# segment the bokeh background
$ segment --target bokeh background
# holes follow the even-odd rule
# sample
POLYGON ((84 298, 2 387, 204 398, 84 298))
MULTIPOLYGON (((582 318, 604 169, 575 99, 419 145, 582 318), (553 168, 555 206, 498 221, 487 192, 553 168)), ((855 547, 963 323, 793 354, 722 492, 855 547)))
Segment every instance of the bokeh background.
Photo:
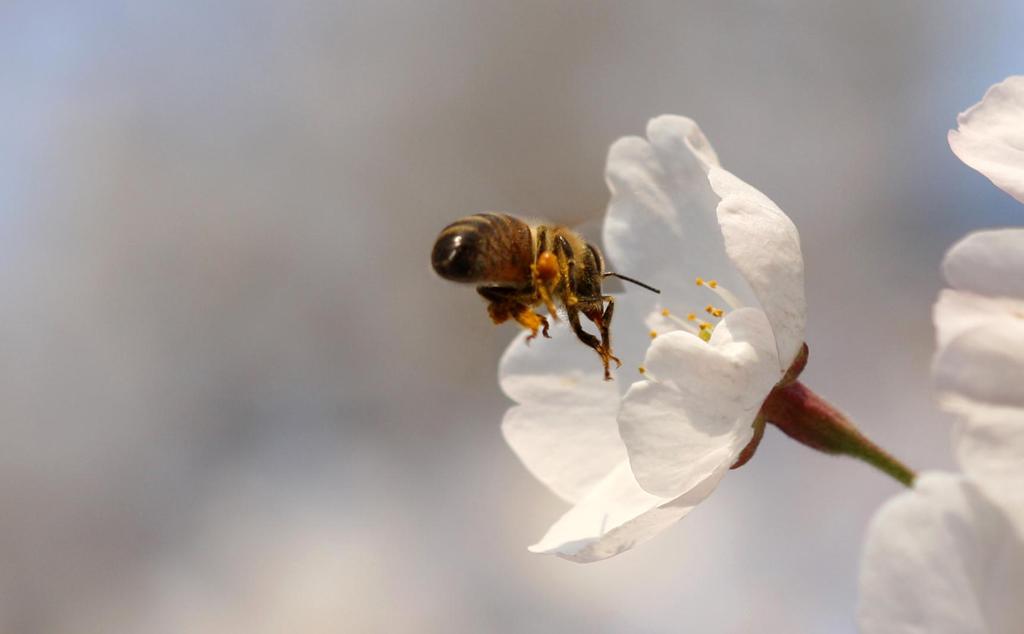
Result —
POLYGON ((958 112, 978 100, 988 85, 1022 69, 1020 3, 790 1, 708 2, 6 2, 0 9, 0 626, 3 632, 853 632, 861 535, 874 509, 899 487, 862 464, 819 456, 770 429, 755 459, 682 523, 653 541, 611 560, 583 566, 525 551, 565 507, 529 476, 500 438, 499 422, 508 402, 496 386, 496 362, 516 329, 492 327, 473 291, 435 279, 427 261, 436 231, 459 215, 491 208, 567 220, 600 216, 608 199, 602 174, 607 145, 661 113, 687 114, 700 122, 727 167, 771 196, 798 223, 807 264, 809 384, 850 414, 869 435, 919 468, 949 468, 948 422, 933 405, 927 374, 932 347, 931 304, 941 284, 938 267, 945 248, 970 229, 1021 222, 1016 203, 955 159, 944 139, 958 112))

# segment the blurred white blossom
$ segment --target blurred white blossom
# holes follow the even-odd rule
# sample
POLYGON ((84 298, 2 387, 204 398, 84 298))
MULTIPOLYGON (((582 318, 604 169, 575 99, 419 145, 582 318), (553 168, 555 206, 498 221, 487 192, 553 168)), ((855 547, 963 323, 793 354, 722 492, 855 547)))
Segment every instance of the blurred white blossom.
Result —
POLYGON ((714 151, 694 121, 679 116, 663 116, 649 121, 646 138, 626 137, 612 145, 605 172, 612 196, 604 228, 605 251, 616 269, 663 289, 660 296, 631 293, 617 303, 613 329, 616 353, 627 362, 614 383, 602 382, 599 364, 566 327, 557 328, 553 339, 527 349, 524 335, 511 344, 500 364, 502 389, 518 404, 507 412, 502 428, 507 441, 532 473, 573 506, 531 550, 584 562, 607 558, 641 543, 680 519, 710 494, 753 436, 753 424, 763 402, 802 348, 805 317, 802 259, 797 231, 787 216, 763 194, 720 167, 714 151), (626 372, 640 370, 642 377, 627 388, 626 372))
MULTIPOLYGON (((963 475, 930 473, 921 476, 913 488, 884 504, 870 525, 862 562, 860 620, 863 632, 1018 633, 1024 618, 1021 590, 1024 586, 1024 318, 1024 228, 978 231, 965 237, 947 252, 942 268, 949 288, 942 291, 933 311, 938 343, 932 369, 941 407, 956 417, 952 445, 963 475)), ((1024 77, 1012 77, 990 89, 983 100, 958 118, 960 129, 949 134, 951 148, 963 161, 1024 202, 1024 77)))
POLYGON ((1024 584, 1024 544, 1003 510, 981 493, 968 476, 943 473, 920 474, 914 488, 887 501, 872 520, 861 561, 859 621, 863 634, 917 633, 940 634, 1018 634, 1024 618, 1024 606, 1020 594, 1024 584))
POLYGON ((945 276, 952 287, 942 292, 934 310, 938 346, 933 369, 941 406, 956 416, 952 447, 964 475, 931 473, 920 476, 913 489, 897 496, 881 508, 870 525, 862 561, 860 619, 863 632, 1016 633, 1024 619, 1020 592, 1024 585, 1024 390, 1024 230, 1008 229, 972 233, 948 250, 944 263, 945 276))
POLYGON ((958 130, 950 130, 948 137, 953 152, 965 163, 978 171, 1019 201, 1024 202, 1024 111, 1024 76, 1012 76, 988 89, 982 100, 958 116, 958 130))
MULTIPOLYGON (((978 231, 963 238, 946 253, 942 271, 950 288, 943 290, 933 311, 938 343, 933 369, 942 407, 958 418, 954 433, 954 451, 961 468, 991 497, 1004 506, 1024 526, 1024 376, 1024 228, 978 231)), ((950 147, 963 161, 1024 203, 1024 76, 1012 76, 990 88, 983 99, 958 117, 959 130, 949 132, 950 147)))
POLYGON ((962 469, 993 499, 1000 503, 1024 526, 1024 228, 975 232, 967 236, 949 250, 942 266, 951 288, 942 291, 934 311, 938 343, 933 369, 941 406, 956 417, 953 443, 955 456, 962 469))

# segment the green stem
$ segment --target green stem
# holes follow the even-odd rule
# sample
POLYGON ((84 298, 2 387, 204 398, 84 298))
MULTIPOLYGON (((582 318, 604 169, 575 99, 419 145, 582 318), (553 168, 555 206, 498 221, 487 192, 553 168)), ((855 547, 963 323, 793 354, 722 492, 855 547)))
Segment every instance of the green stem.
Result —
POLYGON ((901 462, 861 434, 846 417, 799 381, 776 387, 763 405, 761 412, 766 419, 792 438, 805 445, 825 453, 846 455, 862 460, 889 475, 906 486, 911 487, 916 474, 901 462))

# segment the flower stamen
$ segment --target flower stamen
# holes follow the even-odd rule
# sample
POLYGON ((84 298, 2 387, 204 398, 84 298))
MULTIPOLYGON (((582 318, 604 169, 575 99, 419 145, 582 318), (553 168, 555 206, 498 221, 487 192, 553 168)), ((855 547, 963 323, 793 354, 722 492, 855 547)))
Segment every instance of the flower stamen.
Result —
MULTIPOLYGON (((669 311, 670 310, 666 308, 661 310, 661 315, 669 320, 684 330, 692 334, 699 336, 699 329, 692 324, 677 317, 669 311)), ((696 317, 694 313, 691 313, 686 316, 689 321, 695 321, 696 317)))
POLYGON ((743 304, 736 295, 721 285, 715 280, 705 280, 698 276, 695 281, 697 286, 707 287, 715 293, 733 310, 743 307, 743 304))
POLYGON ((705 312, 706 312, 714 317, 718 318, 722 317, 724 313, 724 309, 717 308, 710 304, 705 307, 705 312))
POLYGON ((658 379, 648 370, 649 369, 642 365, 637 368, 640 375, 646 380, 653 383, 659 383, 658 379))
POLYGON ((700 329, 698 335, 699 338, 706 342, 710 340, 714 326, 707 322, 700 322, 700 329))

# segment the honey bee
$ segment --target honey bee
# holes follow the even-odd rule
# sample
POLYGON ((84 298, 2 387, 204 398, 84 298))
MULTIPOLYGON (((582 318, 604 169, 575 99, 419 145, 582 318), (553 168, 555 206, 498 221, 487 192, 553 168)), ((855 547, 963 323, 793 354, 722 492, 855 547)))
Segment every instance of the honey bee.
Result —
POLYGON ((610 329, 615 304, 612 296, 602 294, 602 280, 610 275, 637 284, 656 293, 660 291, 631 278, 605 270, 601 252, 574 231, 562 226, 528 222, 505 213, 481 213, 462 218, 444 228, 435 242, 432 253, 432 268, 443 278, 457 282, 478 284, 476 290, 488 303, 488 312, 495 325, 512 319, 530 331, 527 342, 536 338, 539 330, 548 339, 549 321, 533 309, 543 304, 552 318, 559 320, 556 304, 564 309, 566 317, 576 336, 599 355, 603 366, 605 380, 611 380, 610 361, 621 367, 621 361, 612 353, 610 329), (581 313, 597 327, 600 338, 584 330, 580 318, 581 313))

